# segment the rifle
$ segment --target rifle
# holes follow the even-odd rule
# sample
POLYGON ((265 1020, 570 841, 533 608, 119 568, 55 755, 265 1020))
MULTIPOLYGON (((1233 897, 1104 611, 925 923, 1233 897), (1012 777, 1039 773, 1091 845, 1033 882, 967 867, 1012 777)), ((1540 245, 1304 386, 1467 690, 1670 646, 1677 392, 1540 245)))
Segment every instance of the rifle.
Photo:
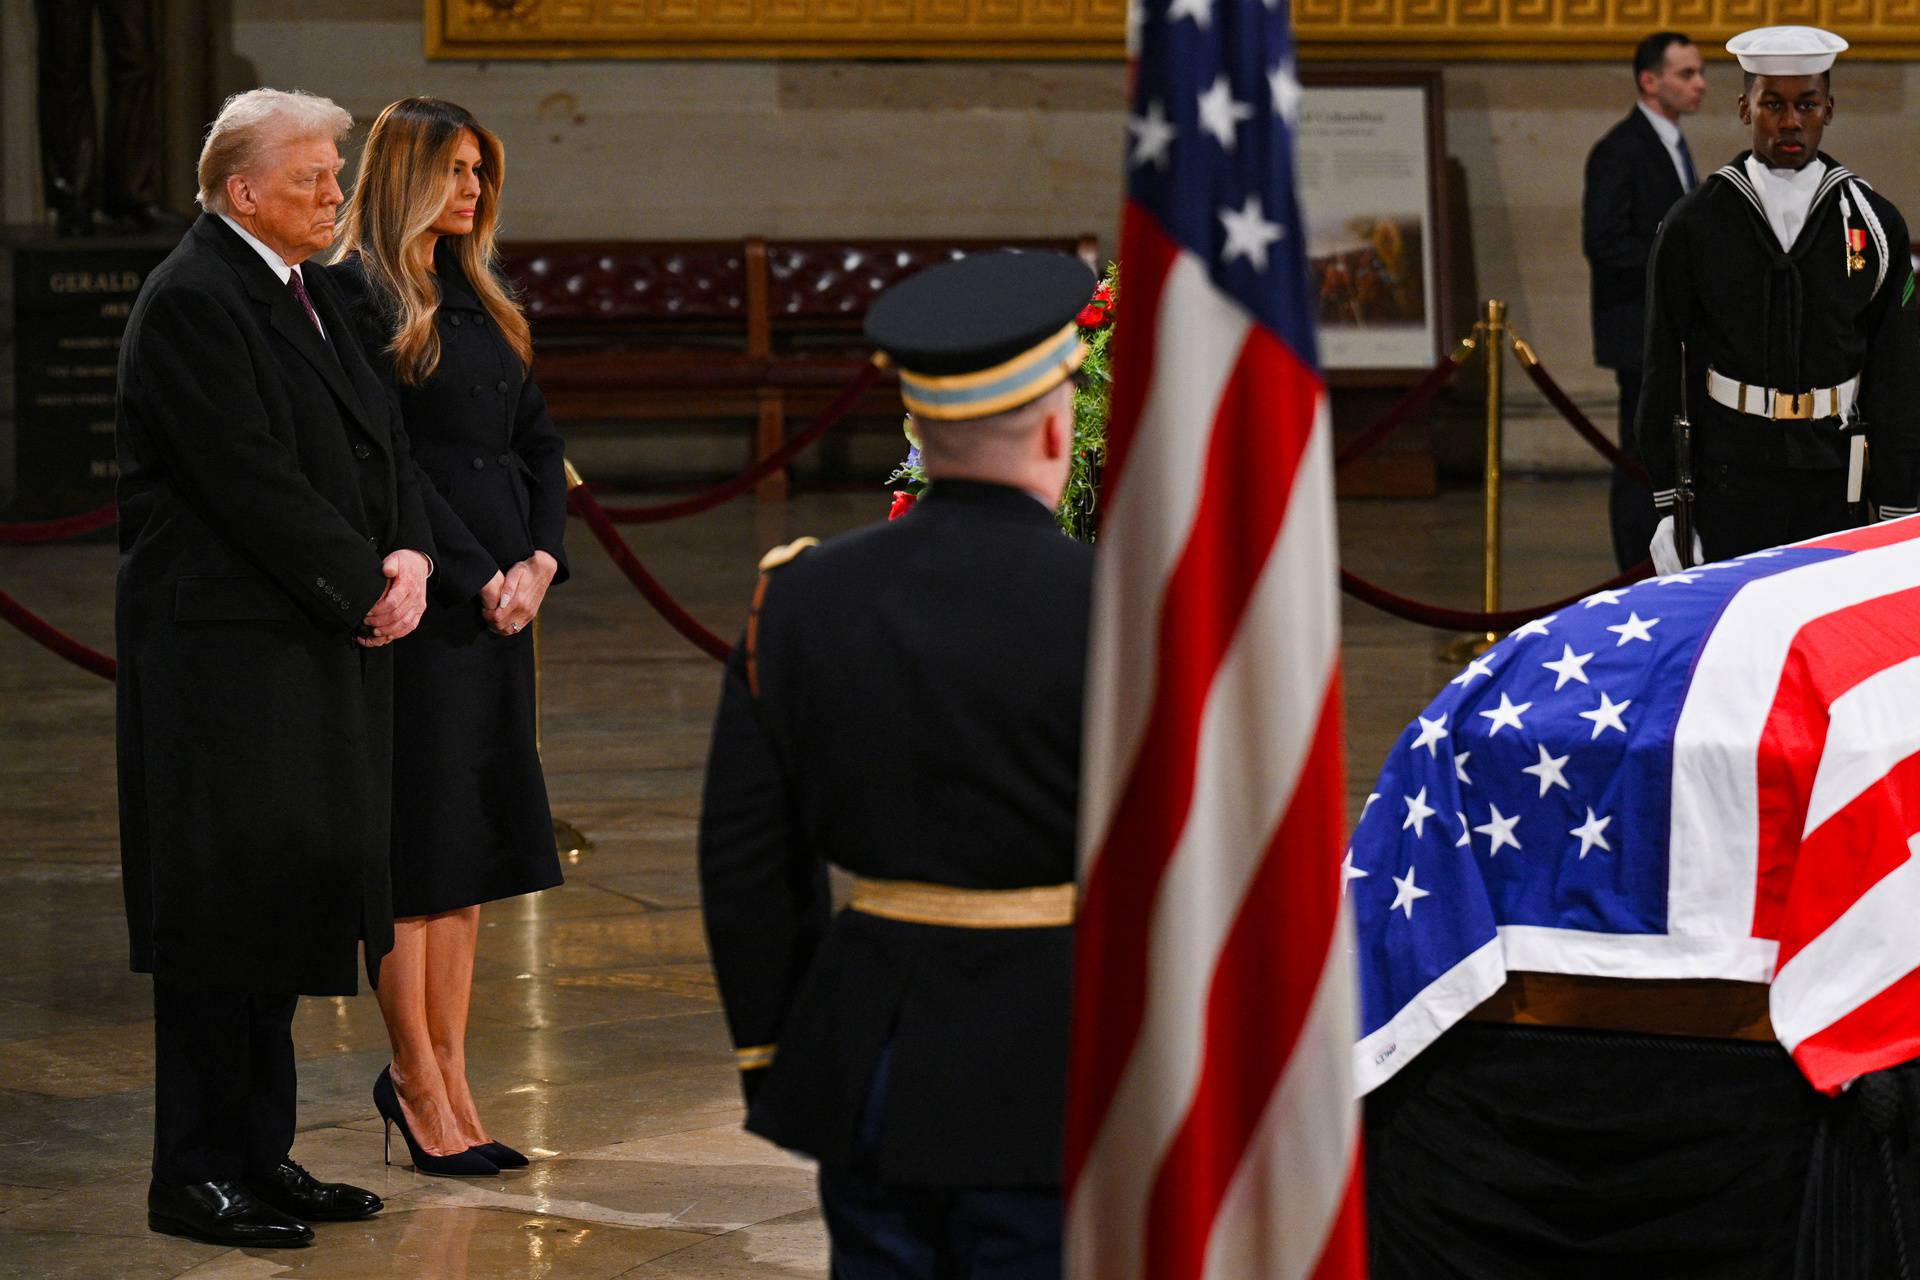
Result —
POLYGON ((1676 473, 1674 512, 1674 530, 1676 549, 1682 570, 1693 567, 1694 523, 1693 505, 1695 500, 1691 462, 1691 424, 1687 408, 1688 395, 1686 350, 1684 342, 1681 346, 1680 369, 1680 407, 1673 424, 1676 473))

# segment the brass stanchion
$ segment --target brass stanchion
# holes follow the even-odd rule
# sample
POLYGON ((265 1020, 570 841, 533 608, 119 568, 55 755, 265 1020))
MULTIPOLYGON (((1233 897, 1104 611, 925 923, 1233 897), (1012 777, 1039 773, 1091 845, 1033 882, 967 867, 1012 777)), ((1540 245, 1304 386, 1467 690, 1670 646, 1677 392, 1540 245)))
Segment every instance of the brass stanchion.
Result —
MULTIPOLYGON (((582 854, 593 852, 593 843, 579 828, 567 820, 554 816, 552 822, 556 851, 571 864, 577 863, 582 854)), ((541 661, 541 631, 540 618, 536 615, 533 624, 536 754, 543 754, 543 703, 541 661)), ((584 482, 569 460, 564 462, 568 491, 584 482)))
MULTIPOLYGON (((1505 302, 1497 299, 1487 301, 1485 317, 1474 326, 1486 359, 1487 380, 1483 514, 1483 578, 1482 611, 1489 614, 1499 612, 1501 591, 1501 507, 1503 432, 1502 362, 1507 330, 1505 302)), ((1460 663, 1484 653, 1500 638, 1497 633, 1490 631, 1464 635, 1449 643, 1443 652, 1447 661, 1460 663)))

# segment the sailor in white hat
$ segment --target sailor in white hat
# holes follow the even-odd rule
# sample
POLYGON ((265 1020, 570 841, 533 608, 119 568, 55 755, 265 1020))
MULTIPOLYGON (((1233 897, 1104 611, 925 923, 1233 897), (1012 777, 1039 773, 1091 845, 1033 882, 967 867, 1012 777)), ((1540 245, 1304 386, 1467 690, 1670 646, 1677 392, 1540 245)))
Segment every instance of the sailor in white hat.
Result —
POLYGON ((1646 351, 1636 434, 1663 518, 1650 550, 1661 573, 1819 535, 1872 520, 1912 514, 1920 503, 1920 343, 1906 223, 1894 205, 1819 148, 1834 111, 1830 69, 1847 41, 1816 27, 1780 26, 1747 31, 1727 43, 1746 73, 1739 118, 1750 129, 1751 149, 1715 172, 1670 210, 1655 241, 1650 267, 1646 351), (1675 547, 1673 511, 1688 475, 1696 492, 1695 547, 1675 547))

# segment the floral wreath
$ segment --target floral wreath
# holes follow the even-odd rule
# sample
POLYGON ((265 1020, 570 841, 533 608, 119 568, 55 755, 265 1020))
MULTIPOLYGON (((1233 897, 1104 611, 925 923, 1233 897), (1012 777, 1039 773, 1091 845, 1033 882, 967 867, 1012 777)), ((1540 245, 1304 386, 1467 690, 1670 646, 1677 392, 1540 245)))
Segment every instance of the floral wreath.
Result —
MULTIPOLYGON (((1101 470, 1104 463, 1110 386, 1109 347, 1113 334, 1118 284, 1118 263, 1109 265, 1090 302, 1075 317, 1088 350, 1079 372, 1074 397, 1074 458, 1055 518, 1065 533, 1082 541, 1093 541, 1097 525, 1096 512, 1101 470)), ((929 485, 909 416, 903 426, 910 448, 906 458, 887 479, 894 487, 889 521, 907 513, 929 485)))

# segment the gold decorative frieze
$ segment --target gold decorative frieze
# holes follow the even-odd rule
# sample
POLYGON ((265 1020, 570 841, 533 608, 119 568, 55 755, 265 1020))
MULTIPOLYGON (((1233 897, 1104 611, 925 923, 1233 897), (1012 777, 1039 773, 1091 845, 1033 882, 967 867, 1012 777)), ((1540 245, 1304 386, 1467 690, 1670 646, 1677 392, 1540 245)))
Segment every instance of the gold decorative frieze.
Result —
MULTIPOLYGON (((426 54, 439 58, 752 58, 857 57, 1088 59, 1122 57, 1126 0, 426 0, 426 54)), ((1920 58, 1920 0, 1295 0, 1296 27, 1304 57, 1341 60, 1622 59, 1633 42, 1653 29, 1685 30, 1711 52, 1738 30, 1775 23, 1804 23, 1836 29, 1853 43, 1856 58, 1920 58)))

